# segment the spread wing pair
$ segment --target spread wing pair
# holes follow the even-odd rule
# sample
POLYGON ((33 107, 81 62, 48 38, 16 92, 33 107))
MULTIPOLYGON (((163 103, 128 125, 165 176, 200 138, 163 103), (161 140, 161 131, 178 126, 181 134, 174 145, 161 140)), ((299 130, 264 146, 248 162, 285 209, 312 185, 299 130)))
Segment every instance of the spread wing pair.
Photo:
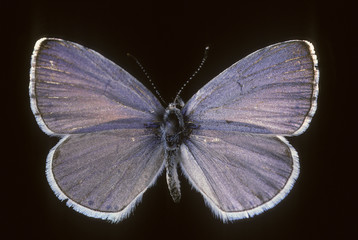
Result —
MULTIPOLYGON (((126 217, 163 170, 164 156, 163 140, 155 133, 160 114, 165 110, 155 96, 139 82, 123 69, 94 51, 72 42, 51 38, 43 38, 36 43, 31 62, 30 90, 31 108, 41 129, 47 134, 62 137, 60 141, 50 152, 47 158, 46 174, 51 187, 60 200, 67 200, 67 204, 83 214, 116 222, 126 217)), ((252 216, 272 207, 285 197, 298 177, 299 166, 297 153, 283 136, 299 135, 307 128, 315 111, 318 91, 318 78, 317 61, 312 44, 306 41, 294 40, 272 45, 257 51, 234 64, 209 82, 192 97, 181 110, 187 121, 196 126, 181 145, 179 165, 189 181, 202 195, 214 213, 224 221, 252 216)))

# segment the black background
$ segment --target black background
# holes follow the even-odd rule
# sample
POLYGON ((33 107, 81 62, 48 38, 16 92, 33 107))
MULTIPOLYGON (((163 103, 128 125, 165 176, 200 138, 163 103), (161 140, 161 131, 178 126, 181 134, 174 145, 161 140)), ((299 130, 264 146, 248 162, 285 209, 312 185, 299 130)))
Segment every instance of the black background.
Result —
POLYGON ((14 1, 2 4, 2 72, 2 116, 5 147, 2 151, 2 202, 4 236, 9 232, 12 239, 39 239, 43 238, 60 239, 226 239, 311 239, 332 237, 341 239, 356 236, 358 232, 356 199, 357 194, 356 165, 357 157, 355 153, 357 141, 354 137, 357 107, 356 100, 357 79, 353 77, 353 47, 357 25, 352 14, 353 4, 343 1, 237 1, 233 2, 221 1, 101 1, 14 1), (225 224, 213 216, 198 193, 191 189, 186 179, 182 177, 182 201, 178 204, 173 204, 167 189, 164 174, 159 178, 156 185, 145 193, 142 201, 129 218, 117 224, 87 217, 69 208, 54 195, 47 182, 45 175, 45 160, 48 152, 59 140, 45 135, 37 125, 30 108, 28 93, 30 58, 36 40, 45 36, 61 38, 79 43, 99 52, 124 68, 151 89, 145 77, 134 61, 125 55, 128 51, 140 60, 167 102, 172 101, 177 91, 196 69, 202 57, 205 45, 210 45, 209 59, 201 71, 190 83, 182 95, 185 101, 207 82, 236 61, 258 49, 277 42, 293 39, 306 39, 314 44, 318 56, 320 72, 320 88, 317 111, 309 128, 303 135, 288 139, 300 155, 301 173, 294 187, 288 196, 274 208, 256 217, 225 224))

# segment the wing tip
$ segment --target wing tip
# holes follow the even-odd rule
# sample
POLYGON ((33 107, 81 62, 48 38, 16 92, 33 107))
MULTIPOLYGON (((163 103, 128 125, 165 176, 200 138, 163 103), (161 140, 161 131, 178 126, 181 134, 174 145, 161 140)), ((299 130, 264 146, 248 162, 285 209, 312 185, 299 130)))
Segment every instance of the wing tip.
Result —
POLYGON ((308 46, 310 54, 310 55, 312 59, 313 67, 314 74, 312 84, 313 85, 312 96, 311 107, 309 111, 300 128, 291 135, 295 136, 299 135, 305 132, 309 126, 314 115, 317 109, 317 102, 319 90, 319 77, 318 60, 317 56, 315 52, 313 44, 310 42, 305 40, 301 40, 308 46))
POLYGON ((57 134, 49 129, 42 118, 39 110, 37 104, 36 92, 35 88, 36 78, 36 74, 37 60, 41 47, 44 42, 45 41, 49 39, 50 38, 40 38, 35 44, 34 50, 31 57, 30 78, 29 88, 30 104, 31 109, 39 126, 43 132, 44 132, 48 135, 53 136, 62 136, 61 134, 57 134))

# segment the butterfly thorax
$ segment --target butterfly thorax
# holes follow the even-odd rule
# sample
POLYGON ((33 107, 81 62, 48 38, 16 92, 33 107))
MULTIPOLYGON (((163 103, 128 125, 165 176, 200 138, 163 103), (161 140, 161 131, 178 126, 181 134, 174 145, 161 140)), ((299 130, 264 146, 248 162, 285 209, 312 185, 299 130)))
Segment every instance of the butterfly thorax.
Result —
POLYGON ((161 126, 162 140, 164 144, 165 152, 165 157, 166 175, 168 187, 171 195, 174 202, 179 202, 181 196, 180 191, 180 183, 178 178, 177 169, 178 161, 180 153, 180 146, 183 141, 185 131, 185 127, 182 113, 174 104, 170 104, 166 110, 163 116, 163 120, 161 126))
POLYGON ((163 121, 161 126, 162 138, 164 142, 165 149, 168 150, 174 150, 179 148, 182 142, 185 128, 184 123, 183 116, 181 112, 174 104, 170 104, 168 108, 166 109, 164 114, 163 117, 163 121))

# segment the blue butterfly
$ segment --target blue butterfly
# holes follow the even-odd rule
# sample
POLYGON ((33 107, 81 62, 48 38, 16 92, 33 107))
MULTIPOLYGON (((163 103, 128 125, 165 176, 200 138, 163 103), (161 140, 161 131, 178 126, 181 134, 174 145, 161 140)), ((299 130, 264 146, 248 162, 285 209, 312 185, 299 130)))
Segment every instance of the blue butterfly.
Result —
POLYGON ((47 158, 46 173, 50 186, 60 200, 67 200, 67 205, 88 216, 117 222, 127 217, 145 192, 165 169, 169 191, 174 201, 179 202, 181 195, 177 170, 178 166, 191 184, 202 196, 215 215, 225 222, 253 216, 273 207, 288 194, 299 174, 298 154, 283 136, 297 136, 306 130, 316 110, 319 74, 313 45, 309 42, 301 40, 286 41, 263 48, 235 63, 206 84, 185 105, 175 101, 165 108, 153 94, 132 76, 120 67, 96 52, 73 42, 52 38, 42 38, 36 43, 32 57, 29 89, 32 110, 41 129, 47 134, 62 138, 51 150, 47 158))

